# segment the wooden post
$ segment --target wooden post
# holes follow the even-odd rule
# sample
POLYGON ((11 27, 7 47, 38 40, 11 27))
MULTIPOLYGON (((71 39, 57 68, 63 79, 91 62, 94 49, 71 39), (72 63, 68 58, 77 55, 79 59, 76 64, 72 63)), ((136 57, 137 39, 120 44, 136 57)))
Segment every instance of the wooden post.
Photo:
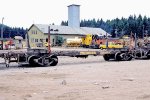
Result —
POLYGON ((4 42, 3 37, 3 26, 4 28, 3 23, 4 18, 3 16, 2 20, 1 33, 1 37, 2 49, 1 47, 2 51, 4 49, 3 46, 4 43, 2 42, 4 42))
POLYGON ((27 49, 30 49, 31 48, 29 40, 29 37, 28 30, 26 30, 26 40, 27 44, 26 42, 27 46, 27 49))
POLYGON ((50 26, 48 26, 48 52, 51 53, 50 40, 50 26))
POLYGON ((134 46, 136 50, 137 46, 137 37, 135 32, 134 36, 135 40, 134 38, 135 44, 135 46, 134 46))
POLYGON ((130 37, 130 41, 129 48, 130 50, 133 49, 133 34, 131 30, 130 37))
POLYGON ((106 47, 108 50, 108 33, 106 31, 106 47))

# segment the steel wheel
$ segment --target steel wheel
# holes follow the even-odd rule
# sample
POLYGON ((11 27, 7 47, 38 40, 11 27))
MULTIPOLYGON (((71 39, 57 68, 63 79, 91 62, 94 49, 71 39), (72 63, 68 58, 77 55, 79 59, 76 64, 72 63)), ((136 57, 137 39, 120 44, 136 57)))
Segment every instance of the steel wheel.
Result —
POLYGON ((122 53, 121 56, 122 60, 124 61, 128 61, 132 60, 132 56, 130 54, 126 53, 122 53))
POLYGON ((115 60, 117 61, 121 61, 122 59, 120 55, 122 54, 119 52, 118 51, 115 55, 115 60))
POLYGON ((104 54, 103 57, 105 61, 109 61, 110 57, 108 54, 104 54))
POLYGON ((55 55, 51 55, 49 58, 49 60, 50 64, 48 65, 52 66, 56 66, 58 62, 58 57, 55 55))
POLYGON ((41 66, 39 64, 35 62, 35 59, 38 59, 39 57, 33 55, 28 58, 28 62, 30 66, 34 67, 41 66))
POLYGON ((150 50, 147 54, 147 59, 150 59, 150 50))

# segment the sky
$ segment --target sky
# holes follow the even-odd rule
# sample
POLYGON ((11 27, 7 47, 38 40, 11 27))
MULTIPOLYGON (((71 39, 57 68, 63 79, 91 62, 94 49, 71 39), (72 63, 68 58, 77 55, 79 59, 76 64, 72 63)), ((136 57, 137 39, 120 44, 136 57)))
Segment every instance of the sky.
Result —
POLYGON ((62 21, 67 21, 68 19, 68 7, 66 6, 73 4, 81 5, 80 8, 80 20, 85 19, 87 19, 86 20, 95 18, 96 19, 101 19, 101 18, 105 21, 109 19, 110 20, 118 17, 119 18, 123 17, 127 18, 131 15, 137 15, 142 14, 140 15, 150 17, 150 5, 149 0, 0 0, 0 23, 2 23, 2 19, 4 16, 3 24, 7 25, 11 27, 19 27, 28 28, 33 24, 50 24, 54 23, 56 25, 60 25, 62 21))

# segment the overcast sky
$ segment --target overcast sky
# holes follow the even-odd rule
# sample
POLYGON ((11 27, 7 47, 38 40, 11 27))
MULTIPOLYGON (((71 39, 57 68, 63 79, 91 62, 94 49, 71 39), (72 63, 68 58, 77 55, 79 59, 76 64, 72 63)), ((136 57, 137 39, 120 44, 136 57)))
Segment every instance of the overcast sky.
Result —
POLYGON ((150 5, 149 0, 0 0, 0 17, 1 19, 0 23, 2 23, 2 17, 4 17, 4 24, 13 27, 20 27, 29 28, 33 23, 36 24, 48 24, 55 23, 55 25, 60 25, 60 24, 62 20, 66 21, 68 18, 68 10, 67 6, 71 4, 76 4, 81 5, 80 10, 80 19, 91 19, 95 18, 96 19, 101 18, 105 20, 109 19, 113 19, 118 17, 121 18, 122 16, 126 18, 130 15, 137 15, 141 14, 143 16, 145 15, 149 17, 150 15, 150 5))

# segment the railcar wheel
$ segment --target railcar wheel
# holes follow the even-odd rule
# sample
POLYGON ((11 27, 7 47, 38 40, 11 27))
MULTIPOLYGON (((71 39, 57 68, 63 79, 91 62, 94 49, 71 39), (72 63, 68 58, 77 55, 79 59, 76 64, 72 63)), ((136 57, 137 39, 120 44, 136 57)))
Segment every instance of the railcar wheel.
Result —
POLYGON ((133 57, 130 55, 129 56, 129 57, 127 61, 131 61, 133 57))
POLYGON ((103 57, 105 61, 109 61, 110 57, 109 54, 104 54, 103 57))
POLYGON ((58 62, 58 57, 55 55, 51 55, 50 57, 49 55, 49 60, 50 64, 48 65, 52 66, 56 66, 58 62))
POLYGON ((150 55, 147 55, 147 59, 150 59, 150 55))
POLYGON ((147 59, 150 59, 150 50, 147 54, 147 59))
POLYGON ((123 61, 128 61, 132 60, 132 56, 130 54, 126 53, 123 53, 120 55, 123 61))
POLYGON ((38 66, 36 67, 41 66, 39 64, 35 62, 35 59, 38 59, 39 57, 32 55, 33 56, 29 56, 28 61, 29 65, 33 67, 35 67, 38 66))
POLYGON ((122 59, 120 55, 122 54, 119 52, 118 51, 115 55, 115 60, 117 61, 121 61, 122 59))

